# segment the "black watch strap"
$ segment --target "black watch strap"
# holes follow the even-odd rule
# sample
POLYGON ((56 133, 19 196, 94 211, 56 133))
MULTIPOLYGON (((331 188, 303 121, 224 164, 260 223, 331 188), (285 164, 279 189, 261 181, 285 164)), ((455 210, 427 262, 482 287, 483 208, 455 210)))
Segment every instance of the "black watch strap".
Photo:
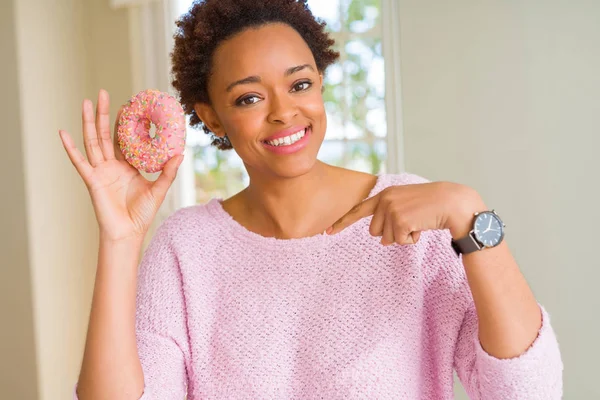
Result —
POLYGON ((480 250, 482 247, 473 237, 470 232, 468 235, 460 239, 456 240, 452 240, 451 244, 457 255, 463 254, 467 254, 472 252, 480 250))

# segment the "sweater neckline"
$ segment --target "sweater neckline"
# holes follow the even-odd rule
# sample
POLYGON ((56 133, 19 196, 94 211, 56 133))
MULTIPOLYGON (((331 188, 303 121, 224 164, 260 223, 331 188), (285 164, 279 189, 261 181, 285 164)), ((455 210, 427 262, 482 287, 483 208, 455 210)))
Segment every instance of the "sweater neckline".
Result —
MULTIPOLYGON (((223 199, 219 197, 211 199, 206 205, 206 209, 215 219, 218 225, 225 230, 230 233, 237 239, 241 240, 269 248, 284 248, 288 250, 301 249, 307 247, 323 246, 342 241, 356 234, 359 230, 364 229, 359 222, 354 223, 335 235, 329 235, 325 232, 311 236, 298 238, 283 239, 263 236, 248 229, 235 220, 222 206, 223 199)), ((365 199, 372 197, 380 191, 384 185, 384 174, 377 174, 376 182, 365 199)))

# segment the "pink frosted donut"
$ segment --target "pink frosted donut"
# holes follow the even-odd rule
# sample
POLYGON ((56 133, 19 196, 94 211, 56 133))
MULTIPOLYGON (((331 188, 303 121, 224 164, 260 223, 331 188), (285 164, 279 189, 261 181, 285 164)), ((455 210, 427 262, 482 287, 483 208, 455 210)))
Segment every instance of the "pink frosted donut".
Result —
POLYGON ((150 173, 160 171, 170 158, 183 153, 185 146, 186 125, 184 112, 178 101, 170 95, 158 90, 151 89, 140 92, 131 98, 123 109, 119 120, 117 133, 119 146, 126 160, 137 169, 150 173), (151 122, 156 126, 156 133, 154 139, 150 135, 151 122))

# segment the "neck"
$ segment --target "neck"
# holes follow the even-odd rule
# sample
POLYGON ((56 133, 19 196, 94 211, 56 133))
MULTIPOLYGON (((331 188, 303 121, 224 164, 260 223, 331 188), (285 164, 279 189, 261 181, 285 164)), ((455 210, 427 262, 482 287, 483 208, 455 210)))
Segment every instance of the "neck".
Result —
POLYGON ((250 174, 250 184, 241 194, 240 200, 244 203, 247 215, 252 225, 258 228, 264 235, 282 238, 289 238, 311 236, 321 233, 338 217, 332 211, 332 207, 335 203, 337 189, 336 185, 338 168, 317 161, 313 168, 304 175, 291 178, 269 177, 259 174, 250 174))

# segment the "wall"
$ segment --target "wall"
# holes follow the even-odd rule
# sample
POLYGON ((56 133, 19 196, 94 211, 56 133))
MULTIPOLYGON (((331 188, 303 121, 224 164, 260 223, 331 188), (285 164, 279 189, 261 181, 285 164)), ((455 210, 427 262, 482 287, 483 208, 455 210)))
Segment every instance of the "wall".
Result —
POLYGON ((0 317, 2 322, 0 332, 0 352, 2 361, 0 365, 0 398, 20 398, 9 394, 19 394, 22 399, 36 399, 38 389, 37 382, 34 319, 32 303, 31 272, 29 268, 29 249, 26 200, 24 179, 22 121, 14 117, 20 114, 21 108, 18 73, 15 13, 14 5, 11 1, 2 3, 0 10, 0 47, 3 52, 4 59, 0 66, 0 86, 3 90, 3 95, 0 99, 0 120, 4 121, 2 134, 4 153, 0 160, 0 180, 2 184, 2 196, 0 202, 0 317))
POLYGON ((95 273, 97 249, 97 225, 86 188, 69 161, 58 136, 58 129, 66 129, 83 152, 81 133, 81 104, 85 97, 96 101, 99 88, 107 89, 113 100, 111 111, 114 118, 119 105, 129 98, 131 90, 127 10, 110 10, 108 0, 13 0, 2 2, 2 49, 9 52, 1 65, 0 76, 5 94, 2 105, 3 121, 8 121, 3 136, 7 155, 0 160, 2 182, 9 196, 3 196, 1 212, 0 253, 3 257, 0 279, 0 300, 3 323, 0 374, 0 398, 37 399, 69 399, 79 371, 84 346, 95 273))
POLYGON ((420 0, 400 0, 401 64, 404 135, 406 169, 434 180, 448 180, 468 184, 479 191, 490 208, 495 208, 507 225, 507 241, 538 299, 549 311, 560 342, 565 368, 565 399, 600 399, 600 388, 595 383, 600 355, 600 322, 597 317, 600 301, 597 288, 600 277, 597 244, 600 211, 599 162, 600 68, 600 1, 537 0, 500 2, 420 0))

